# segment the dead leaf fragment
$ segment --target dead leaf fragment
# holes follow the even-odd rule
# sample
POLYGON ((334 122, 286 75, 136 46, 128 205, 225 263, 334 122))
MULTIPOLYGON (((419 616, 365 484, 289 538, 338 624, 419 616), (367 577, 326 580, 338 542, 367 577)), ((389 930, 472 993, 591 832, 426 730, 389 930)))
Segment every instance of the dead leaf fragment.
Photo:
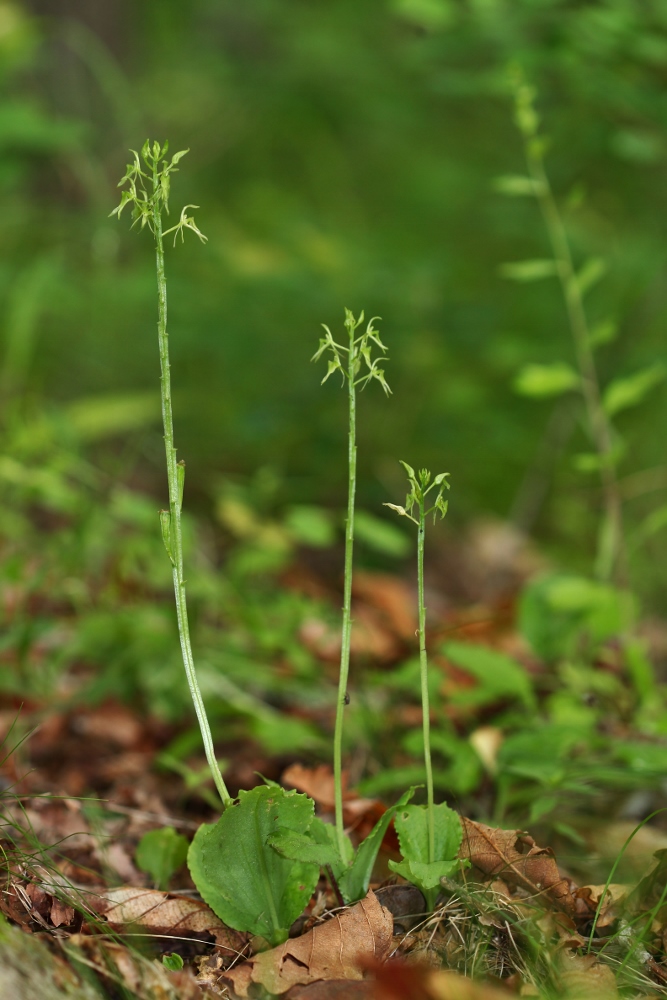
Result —
POLYGON ((213 936, 218 947, 238 955, 242 952, 247 942, 247 936, 225 926, 213 911, 203 902, 185 897, 175 896, 160 891, 126 887, 108 891, 97 900, 95 908, 114 928, 122 929, 130 924, 138 924, 155 934, 180 936, 189 935, 199 937, 208 934, 213 936))
POLYGON ((381 962, 387 957, 392 943, 393 917, 378 901, 371 890, 365 899, 337 913, 305 934, 268 951, 256 955, 248 961, 224 974, 221 981, 230 988, 237 997, 244 998, 253 995, 254 984, 261 984, 270 994, 282 995, 295 985, 304 985, 320 980, 342 979, 349 980, 363 980, 362 967, 370 960, 381 962))
POLYGON ((599 962, 595 955, 581 955, 570 951, 562 952, 560 960, 560 975, 561 983, 567 993, 568 1000, 588 1000, 593 997, 597 1000, 616 1000, 618 994, 615 976, 610 967, 599 962))
POLYGON ((375 977, 375 1000, 508 1000, 509 994, 505 991, 481 982, 477 982, 451 971, 435 970, 423 965, 394 961, 381 966, 372 966, 375 977))
POLYGON ((548 897, 549 901, 567 913, 575 913, 576 907, 568 882, 560 874, 551 848, 540 848, 530 836, 518 830, 506 830, 495 828, 461 817, 464 835, 458 857, 469 859, 474 867, 488 877, 501 876, 507 884, 524 889, 533 897, 548 897))
POLYGON ((344 979, 321 981, 304 986, 300 985, 292 988, 285 996, 285 1000, 374 1000, 375 995, 373 982, 367 981, 359 981, 355 982, 344 979))
POLYGON ((602 898, 602 907, 596 921, 596 933, 614 924, 619 918, 623 904, 632 888, 625 885, 612 883, 608 886, 602 885, 591 885, 581 887, 575 891, 574 896, 579 917, 594 919, 602 898))
POLYGON ((415 632, 418 626, 415 596, 411 587, 400 577, 389 574, 357 570, 353 582, 353 594, 382 613, 385 624, 403 640, 414 641, 415 632))

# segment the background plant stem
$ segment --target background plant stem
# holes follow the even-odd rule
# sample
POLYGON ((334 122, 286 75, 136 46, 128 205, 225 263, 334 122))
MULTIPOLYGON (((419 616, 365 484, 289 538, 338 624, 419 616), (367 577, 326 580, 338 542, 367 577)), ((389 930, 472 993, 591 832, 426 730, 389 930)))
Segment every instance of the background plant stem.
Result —
POLYGON ((625 574, 624 562, 621 500, 614 463, 612 430, 602 403, 598 377, 583 300, 579 287, 565 228, 545 170, 541 153, 532 141, 525 145, 530 176, 535 180, 539 203, 557 266, 573 340, 591 437, 601 460, 600 473, 603 493, 604 521, 599 532, 595 574, 603 580, 616 576, 620 583, 625 574))
POLYGON ((336 836, 341 857, 345 857, 345 841, 343 811, 342 771, 342 739, 349 670, 351 633, 352 626, 351 608, 353 561, 355 491, 356 493, 356 415, 355 364, 355 347, 354 338, 355 328, 352 324, 349 329, 349 346, 347 375, 349 410, 348 433, 348 501, 345 537, 344 595, 341 652, 334 738, 334 783, 336 836))
POLYGON ((424 594, 424 565, 425 523, 424 500, 422 496, 419 500, 418 554, 419 651, 422 704, 422 712, 425 768, 426 772, 429 852, 429 862, 434 862, 435 856, 434 803, 434 794, 430 742, 430 712, 428 682, 428 664, 426 648, 426 612, 424 594))
POLYGON ((196 675, 189 631, 185 585, 183 570, 183 550, 181 520, 181 489, 179 483, 179 472, 174 441, 170 370, 167 325, 167 297, 157 161, 153 168, 153 224, 155 240, 158 295, 158 333, 161 376, 161 398, 169 497, 170 529, 170 540, 177 619, 183 662, 192 699, 200 728, 206 756, 213 779, 225 807, 231 804, 232 800, 224 781, 216 758, 211 732, 196 675))

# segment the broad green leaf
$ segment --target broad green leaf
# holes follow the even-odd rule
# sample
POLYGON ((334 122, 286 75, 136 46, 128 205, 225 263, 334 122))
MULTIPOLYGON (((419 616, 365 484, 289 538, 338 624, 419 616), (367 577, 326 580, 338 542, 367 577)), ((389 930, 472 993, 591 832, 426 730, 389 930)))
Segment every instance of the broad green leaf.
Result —
POLYGON ((152 830, 143 835, 138 844, 135 855, 135 863, 140 870, 149 874, 160 890, 166 890, 170 877, 185 863, 188 852, 188 842, 185 837, 177 833, 173 827, 165 827, 160 829, 152 830))
POLYGON ((355 538, 383 554, 399 558, 404 557, 410 551, 411 545, 410 539, 390 521, 379 518, 363 510, 359 510, 354 514, 355 538))
POLYGON ((665 366, 661 363, 657 363, 626 378, 613 380, 606 388, 603 399, 604 409, 608 415, 612 416, 623 410, 634 406, 641 402, 652 388, 662 381, 665 376, 665 366))
POLYGON ((452 697, 457 704, 480 705, 489 704, 502 698, 513 697, 521 701, 527 707, 534 707, 535 697, 529 676, 521 665, 506 655, 488 647, 470 643, 450 642, 443 645, 443 651, 448 659, 476 678, 479 683, 476 687, 459 692, 452 697))
POLYGON ((572 367, 562 362, 557 362, 550 364, 527 364, 518 373, 514 381, 513 386, 516 392, 522 395, 538 398, 544 398, 556 396, 580 387, 580 377, 572 367))
POLYGON ((387 809, 370 833, 354 852, 349 839, 345 837, 346 857, 342 860, 338 848, 335 828, 318 818, 314 818, 307 834, 289 830, 279 829, 268 837, 267 843, 282 855, 290 859, 314 863, 322 867, 330 866, 346 904, 366 897, 377 855, 385 833, 397 810, 406 805, 413 796, 415 789, 411 787, 395 805, 387 809))
POLYGON ((494 182, 494 187, 500 193, 512 197, 525 197, 538 196, 544 191, 544 185, 537 181, 529 177, 521 175, 503 175, 496 178, 494 182))
POLYGON ((239 794, 239 803, 227 808, 216 825, 201 825, 190 847, 188 861, 193 881, 205 901, 224 922, 233 928, 263 936, 272 946, 286 940, 290 926, 310 899, 319 878, 319 864, 296 862, 283 857, 266 842, 278 829, 305 833, 313 822, 314 804, 307 796, 264 785, 239 794))
POLYGON ((589 289, 605 274, 607 267, 605 261, 601 258, 590 258, 582 267, 575 277, 575 282, 580 295, 584 296, 589 289))
POLYGON ((433 908, 438 892, 439 878, 452 872, 458 863, 457 858, 462 839, 462 828, 458 814, 448 807, 445 802, 434 807, 435 825, 434 862, 429 862, 429 837, 428 808, 422 805, 408 805, 397 811, 395 825, 403 858, 402 863, 389 862, 389 867, 403 875, 424 892, 429 906, 433 908), (442 866, 443 870, 439 872, 438 866, 442 866))
POLYGON ((351 903, 364 898, 367 894, 377 855, 388 826, 398 810, 406 806, 414 794, 416 788, 411 788, 405 792, 394 806, 388 808, 376 824, 371 832, 358 847, 351 865, 341 876, 338 881, 341 893, 346 903, 351 903))
POLYGON ((526 282, 541 279, 559 274, 559 267, 556 261, 549 259, 535 259, 508 263, 501 266, 500 271, 501 276, 511 280, 522 282, 526 282))
MULTIPOLYGON (((321 867, 331 866, 334 873, 342 867, 340 854, 334 841, 325 834, 323 838, 313 839, 313 835, 319 818, 315 817, 308 834, 297 831, 280 828, 268 836, 266 843, 284 857, 290 860, 316 864, 321 867)), ((329 824, 325 824, 320 820, 321 826, 330 826, 335 836, 335 829, 329 824)))
MULTIPOLYGON (((410 860, 405 860, 401 862, 389 862, 392 870, 424 891, 427 897, 432 894, 428 891, 436 889, 436 898, 440 887, 440 879, 449 876, 455 872, 459 866, 458 858, 453 860, 428 863, 410 860)), ((435 900, 429 905, 434 905, 435 900)))

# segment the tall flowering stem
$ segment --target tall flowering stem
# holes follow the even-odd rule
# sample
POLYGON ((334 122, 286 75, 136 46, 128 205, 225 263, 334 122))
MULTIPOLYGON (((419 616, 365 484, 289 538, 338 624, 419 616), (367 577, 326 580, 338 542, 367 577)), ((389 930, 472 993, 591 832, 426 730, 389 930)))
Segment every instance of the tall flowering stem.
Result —
POLYGON ((343 386, 347 385, 348 397, 348 499, 345 534, 344 593, 340 665, 335 724, 333 757, 336 836, 341 857, 346 857, 346 847, 343 816, 342 753, 344 715, 347 698, 352 624, 351 609, 353 564, 357 445, 356 440, 356 387, 364 388, 373 378, 380 383, 387 396, 391 391, 379 364, 385 360, 386 349, 373 325, 377 317, 370 320, 363 332, 357 336, 357 330, 364 322, 364 312, 356 319, 350 310, 346 309, 344 325, 347 333, 347 344, 336 343, 328 327, 324 325, 325 335, 320 341, 318 350, 311 360, 318 360, 326 353, 328 366, 323 382, 336 372, 341 372, 343 386), (383 353, 377 358, 371 357, 374 344, 383 353))
POLYGON ((191 229, 204 243, 207 239, 198 229, 193 218, 187 215, 187 210, 198 206, 185 206, 176 225, 163 232, 162 216, 168 212, 171 173, 177 170, 177 164, 187 151, 180 151, 167 160, 168 144, 151 143, 147 140, 139 154, 132 150, 134 157, 119 185, 128 187, 122 192, 121 201, 111 214, 119 217, 126 206, 131 205, 133 224, 152 231, 155 244, 158 300, 158 336, 161 377, 161 400, 168 484, 169 509, 160 511, 160 526, 166 550, 171 562, 180 642, 184 667, 211 774, 224 806, 230 805, 232 800, 223 778, 216 758, 211 731, 196 674, 190 637, 183 563, 183 546, 181 517, 185 468, 183 462, 178 462, 174 439, 167 317, 167 293, 164 251, 164 237, 173 233, 175 242, 179 235, 183 238, 185 229, 191 229))
POLYGON ((430 863, 435 862, 435 828, 434 793, 430 738, 430 710, 428 684, 428 663, 426 645, 426 610, 424 592, 424 555, 426 518, 433 513, 434 523, 437 517, 444 518, 449 504, 444 498, 444 491, 449 488, 448 473, 440 473, 431 482, 431 473, 424 468, 417 475, 410 465, 401 462, 408 476, 410 487, 404 506, 384 504, 402 516, 407 517, 417 525, 418 585, 418 624, 421 696, 422 702, 422 719, 427 795, 428 833, 428 859, 430 863), (431 506, 427 507, 427 497, 434 489, 438 490, 431 506))

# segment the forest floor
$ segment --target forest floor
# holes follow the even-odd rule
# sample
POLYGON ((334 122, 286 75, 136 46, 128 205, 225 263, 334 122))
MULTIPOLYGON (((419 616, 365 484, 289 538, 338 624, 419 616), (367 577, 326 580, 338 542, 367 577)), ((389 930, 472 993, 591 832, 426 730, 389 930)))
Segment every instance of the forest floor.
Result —
MULTIPOLYGON (((645 720, 660 716, 655 700, 667 629, 658 621, 641 623, 642 643, 657 671, 653 688, 641 687, 616 635, 604 635, 578 673, 539 659, 517 627, 517 597, 541 561, 506 532, 485 527, 458 550, 449 550, 447 577, 434 566, 429 584, 430 634, 434 679, 434 733, 443 732, 437 794, 460 813, 463 830, 460 874, 444 882, 435 910, 427 914, 420 891, 391 873, 387 861, 400 858, 396 834, 388 828, 366 900, 343 908, 325 877, 284 945, 267 950, 265 942, 225 926, 194 890, 180 846, 162 865, 146 863, 138 846, 149 831, 171 829, 179 846, 218 814, 214 792, 191 734, 191 722, 174 722, 107 695, 93 703, 76 695, 87 668, 79 663, 59 676, 57 696, 4 694, 0 714, 4 739, 0 835, 2 851, 0 994, 27 1000, 53 996, 165 998, 284 996, 286 1000, 499 1000, 503 997, 667 997, 667 826, 660 761, 665 742, 645 720), (496 677, 486 676, 460 647, 496 656, 496 677), (518 665, 527 681, 519 681, 507 662, 518 665)), ((419 776, 417 741, 408 732, 419 725, 418 690, 408 694, 414 651, 414 587, 400 576, 367 571, 355 579, 354 698, 366 685, 382 693, 354 725, 344 813, 352 839, 363 839, 391 800, 392 789, 419 776), (382 714, 382 734, 368 716, 382 714)), ((271 741, 233 725, 225 732, 224 719, 216 728, 217 745, 232 794, 268 778, 311 795, 325 821, 333 814, 333 778, 322 747, 271 750, 271 741)), ((321 567, 296 559, 276 579, 275 588, 311 597, 331 610, 331 620, 312 611, 299 624, 297 640, 318 666, 319 680, 336 676, 338 584, 321 567)), ((331 733, 334 702, 279 704, 280 717, 331 733)), ((70 611, 57 604, 52 618, 71 619, 70 611)))

